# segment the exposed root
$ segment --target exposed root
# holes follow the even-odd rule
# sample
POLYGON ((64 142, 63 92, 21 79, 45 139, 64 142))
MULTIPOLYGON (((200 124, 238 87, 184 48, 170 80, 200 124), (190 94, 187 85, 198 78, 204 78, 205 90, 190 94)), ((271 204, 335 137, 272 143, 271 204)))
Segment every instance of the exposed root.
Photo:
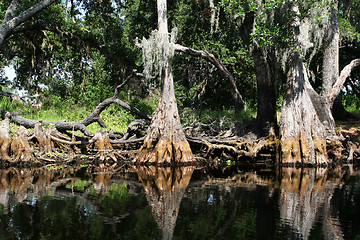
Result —
POLYGON ((48 131, 44 131, 42 125, 42 121, 39 121, 39 122, 35 124, 34 131, 34 135, 39 144, 39 154, 42 155, 47 153, 51 153, 53 151, 54 145, 51 139, 50 135, 48 131))
POLYGON ((226 159, 239 160, 243 158, 247 158, 254 159, 260 156, 260 153, 263 151, 274 152, 276 148, 276 139, 271 137, 254 140, 248 140, 244 138, 219 139, 201 138, 188 138, 189 141, 198 144, 202 144, 206 147, 204 155, 207 158, 222 157, 226 159))
POLYGON ((107 129, 102 129, 104 130, 98 130, 94 136, 90 141, 90 143, 94 143, 96 148, 98 152, 97 151, 96 157, 101 161, 109 160, 111 159, 117 163, 116 152, 113 151, 112 143, 111 145, 109 135, 107 129))
POLYGON ((34 151, 32 147, 30 145, 28 139, 27 141, 27 137, 29 134, 26 128, 22 126, 20 126, 17 131, 13 140, 11 144, 11 155, 12 161, 20 161, 25 162, 34 161, 35 159, 34 151))
POLYGON ((9 151, 11 142, 10 129, 10 122, 11 114, 6 113, 5 118, 0 124, 0 159, 6 160, 10 160, 9 151))

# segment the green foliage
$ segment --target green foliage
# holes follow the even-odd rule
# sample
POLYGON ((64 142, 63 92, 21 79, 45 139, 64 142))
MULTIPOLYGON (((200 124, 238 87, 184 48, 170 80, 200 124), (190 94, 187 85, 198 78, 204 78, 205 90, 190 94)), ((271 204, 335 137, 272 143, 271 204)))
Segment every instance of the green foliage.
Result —
POLYGON ((86 187, 90 186, 92 183, 90 181, 82 180, 76 180, 73 184, 72 182, 67 184, 66 185, 65 187, 69 189, 73 189, 77 191, 84 191, 86 187))

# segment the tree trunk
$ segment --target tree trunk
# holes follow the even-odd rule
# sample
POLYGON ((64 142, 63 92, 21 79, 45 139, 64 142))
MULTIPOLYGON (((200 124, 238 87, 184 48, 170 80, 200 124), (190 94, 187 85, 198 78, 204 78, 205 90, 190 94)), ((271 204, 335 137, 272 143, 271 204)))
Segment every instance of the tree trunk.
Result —
POLYGON ((251 36, 254 32, 255 17, 255 13, 251 11, 246 7, 248 12, 247 12, 243 21, 240 27, 239 34, 244 43, 248 45, 253 44, 252 57, 254 61, 256 75, 257 85, 257 100, 258 98, 257 113, 255 128, 256 130, 260 130, 260 135, 269 135, 267 134, 275 135, 277 126, 276 109, 276 95, 275 80, 273 71, 271 67, 269 58, 268 54, 264 49, 260 47, 256 41, 251 38, 251 36))
MULTIPOLYGON (((158 106, 153 115, 152 122, 147 132, 144 143, 134 161, 137 162, 160 163, 192 162, 194 158, 188 142, 187 142, 184 131, 180 122, 174 90, 173 78, 171 66, 171 60, 168 56, 160 73, 161 83, 161 97, 158 106)), ((158 14, 158 26, 160 34, 168 34, 167 21, 167 11, 166 0, 157 0, 158 14)))
POLYGON ((326 142, 326 137, 325 128, 318 116, 312 101, 308 90, 306 87, 306 77, 302 61, 298 52, 294 52, 291 57, 288 68, 286 88, 280 122, 281 142, 281 159, 282 163, 289 164, 299 163, 304 164, 322 164, 327 163, 326 142))
MULTIPOLYGON (((324 51, 322 71, 322 88, 321 95, 325 96, 331 91, 333 86, 337 80, 339 73, 339 44, 340 32, 338 19, 336 9, 332 7, 330 14, 330 20, 328 25, 325 31, 325 35, 323 41, 324 51)), ((341 99, 341 95, 338 95, 331 107, 332 113, 334 118, 340 120, 346 119, 350 115, 345 109, 342 103, 341 99)), ((334 4, 337 5, 337 0, 334 4)))
POLYGON ((257 85, 257 100, 258 98, 257 107, 256 127, 261 131, 261 134, 270 135, 268 134, 275 136, 277 131, 276 103, 276 95, 275 80, 273 72, 271 68, 267 54, 255 43, 252 53, 255 66, 257 85))

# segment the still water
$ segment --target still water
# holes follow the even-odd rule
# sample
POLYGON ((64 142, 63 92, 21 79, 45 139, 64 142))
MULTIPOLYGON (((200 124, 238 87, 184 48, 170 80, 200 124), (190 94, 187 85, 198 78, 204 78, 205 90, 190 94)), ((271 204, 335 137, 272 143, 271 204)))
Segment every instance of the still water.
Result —
POLYGON ((133 239, 360 239, 360 170, 350 165, 340 166, 329 169, 323 168, 266 168, 258 166, 219 166, 167 168, 124 166, 100 166, 83 165, 79 166, 48 166, 34 169, 28 168, 14 168, 0 169, 0 239, 133 239))

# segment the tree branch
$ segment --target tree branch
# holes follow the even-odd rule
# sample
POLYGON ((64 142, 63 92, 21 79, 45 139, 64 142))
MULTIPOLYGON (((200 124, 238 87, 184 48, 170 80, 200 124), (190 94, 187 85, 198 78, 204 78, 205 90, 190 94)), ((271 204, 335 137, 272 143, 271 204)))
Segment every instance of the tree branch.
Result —
POLYGON ((13 13, 17 7, 17 0, 13 0, 6 12, 5 17, 3 22, 0 26, 0 48, 1 46, 3 41, 11 35, 13 30, 14 30, 20 25, 36 14, 44 9, 56 1, 54 0, 42 0, 42 1, 26 10, 16 17, 13 17, 13 13))
POLYGON ((0 95, 3 96, 10 97, 11 99, 16 98, 16 95, 12 94, 14 93, 8 92, 7 92, 0 90, 0 95))
POLYGON ((343 85, 353 69, 358 66, 360 65, 360 59, 353 59, 348 65, 344 67, 339 76, 331 91, 326 95, 327 105, 328 103, 331 107, 334 102, 334 101, 339 94, 343 85))
POLYGON ((56 0, 44 0, 42 1, 23 12, 18 16, 14 18, 7 22, 9 27, 12 29, 13 29, 21 24, 27 20, 53 3, 56 0))
POLYGON ((179 44, 175 44, 175 50, 178 52, 197 57, 200 57, 210 62, 211 63, 219 70, 222 77, 228 80, 231 87, 230 90, 232 96, 234 100, 236 113, 239 114, 243 111, 244 107, 244 104, 241 96, 236 85, 235 79, 234 77, 230 72, 224 65, 224 64, 217 59, 213 54, 209 53, 206 51, 202 51, 196 50, 183 46, 179 44))
POLYGON ((18 0, 13 0, 7 10, 4 18, 3 23, 10 21, 13 17, 14 12, 16 9, 18 5, 18 0))

